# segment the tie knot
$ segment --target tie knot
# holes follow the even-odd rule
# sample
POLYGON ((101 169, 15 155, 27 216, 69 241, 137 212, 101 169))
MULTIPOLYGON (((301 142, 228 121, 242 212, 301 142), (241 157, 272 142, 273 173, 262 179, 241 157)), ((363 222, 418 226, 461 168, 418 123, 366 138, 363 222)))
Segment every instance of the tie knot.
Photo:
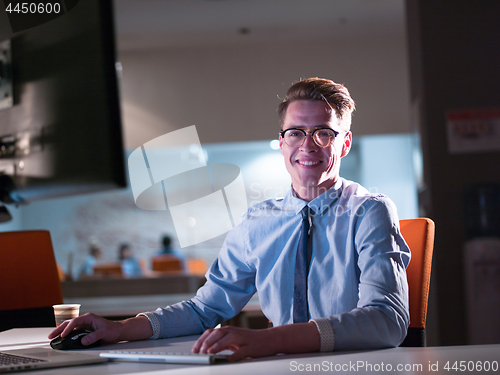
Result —
POLYGON ((309 208, 307 205, 302 209, 301 213, 302 215, 302 219, 304 220, 308 220, 309 216, 309 208))
POLYGON ((303 220, 309 220, 311 216, 314 216, 315 214, 314 210, 312 210, 307 204, 302 210, 301 212, 303 220))

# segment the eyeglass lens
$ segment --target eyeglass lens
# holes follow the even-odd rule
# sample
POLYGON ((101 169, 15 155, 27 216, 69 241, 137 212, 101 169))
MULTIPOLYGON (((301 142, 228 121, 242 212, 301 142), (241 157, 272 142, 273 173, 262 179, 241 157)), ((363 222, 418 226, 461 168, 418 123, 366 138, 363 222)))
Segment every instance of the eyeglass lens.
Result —
MULTIPOLYGON (((306 132, 301 129, 289 129, 284 132, 284 139, 287 144, 292 147, 300 147, 304 143, 306 136, 306 132)), ((329 146, 333 138, 335 138, 336 134, 333 130, 329 129, 316 129, 312 134, 312 138, 317 145, 323 148, 329 146)))

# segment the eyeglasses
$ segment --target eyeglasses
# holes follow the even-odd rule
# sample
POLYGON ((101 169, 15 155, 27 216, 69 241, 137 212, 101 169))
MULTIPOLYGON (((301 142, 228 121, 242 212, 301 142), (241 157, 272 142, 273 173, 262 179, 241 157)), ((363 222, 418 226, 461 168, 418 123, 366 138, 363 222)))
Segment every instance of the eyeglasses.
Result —
POLYGON ((280 135, 288 146, 296 148, 301 147, 305 140, 307 135, 311 134, 313 140, 318 147, 324 148, 328 147, 331 143, 334 138, 340 133, 330 128, 320 128, 316 129, 311 133, 307 132, 302 129, 295 128, 291 128, 280 132, 280 135))

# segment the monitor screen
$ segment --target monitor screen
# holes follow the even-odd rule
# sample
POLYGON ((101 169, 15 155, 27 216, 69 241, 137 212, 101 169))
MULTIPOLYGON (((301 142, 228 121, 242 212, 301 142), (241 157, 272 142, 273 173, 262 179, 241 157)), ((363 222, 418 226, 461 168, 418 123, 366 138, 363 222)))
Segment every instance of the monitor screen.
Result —
POLYGON ((67 13, 46 23, 17 32, 5 27, 0 28, 0 53, 10 58, 2 62, 3 80, 0 76, 0 89, 8 93, 6 85, 11 81, 12 102, 0 106, 0 200, 7 203, 19 203, 42 199, 97 191, 126 186, 126 182, 116 67, 112 1, 85 0, 79 2, 67 13))

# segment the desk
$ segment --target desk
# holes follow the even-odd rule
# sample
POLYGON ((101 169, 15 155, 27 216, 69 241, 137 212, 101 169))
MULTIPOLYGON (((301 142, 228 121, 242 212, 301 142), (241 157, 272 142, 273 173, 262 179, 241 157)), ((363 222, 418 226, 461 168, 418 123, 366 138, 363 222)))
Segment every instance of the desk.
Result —
MULTIPOLYGON (((264 375, 270 374, 275 375, 298 373, 308 374, 315 373, 346 374, 348 373, 365 374, 385 373, 400 374, 500 374, 500 369, 487 371, 446 371, 445 366, 448 361, 450 368, 456 362, 459 367, 461 361, 465 361, 465 366, 470 361, 485 363, 500 362, 500 344, 495 345, 414 348, 399 348, 351 352, 317 353, 294 355, 281 355, 229 364, 206 366, 169 365, 149 363, 111 362, 104 364, 77 367, 65 368, 26 372, 26 374, 51 374, 94 375, 101 374, 194 375, 253 375, 257 374, 264 375)), ((149 341, 122 343, 105 347, 85 350, 90 355, 98 355, 102 350, 125 349, 168 351, 189 351, 197 336, 188 336, 179 338, 149 341)), ((20 343, 25 347, 29 344, 48 347, 47 335, 51 328, 29 328, 0 332, 0 349, 5 350, 20 343)))

